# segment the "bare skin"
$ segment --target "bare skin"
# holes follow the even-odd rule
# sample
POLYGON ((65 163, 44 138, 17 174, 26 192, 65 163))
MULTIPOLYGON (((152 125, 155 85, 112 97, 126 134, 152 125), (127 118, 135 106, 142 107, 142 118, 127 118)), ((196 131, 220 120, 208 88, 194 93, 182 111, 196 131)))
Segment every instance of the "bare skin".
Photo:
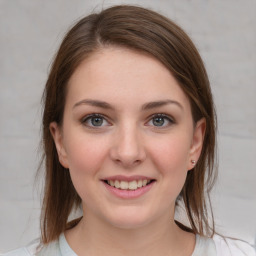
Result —
POLYGON ((99 224, 99 226, 95 225, 91 222, 82 221, 74 228, 65 232, 66 239, 71 248, 80 256, 96 256, 107 255, 118 256, 122 255, 129 256, 139 255, 146 256, 191 256, 194 250, 195 244, 195 235, 182 230, 174 223, 168 221, 169 225, 167 225, 163 219, 156 223, 152 223, 152 225, 135 230, 125 230, 117 228, 109 227, 99 224))
POLYGON ((181 230, 174 222, 175 201, 183 186, 187 175, 187 171, 193 168, 192 160, 197 161, 201 152, 205 128, 205 120, 200 120, 194 125, 189 101, 177 82, 169 71, 157 60, 144 54, 121 48, 106 48, 95 53, 78 67, 69 82, 62 128, 55 123, 51 123, 50 127, 56 146, 61 164, 70 171, 71 178, 76 190, 82 199, 83 213, 83 218, 77 226, 65 232, 65 236, 70 247, 80 256, 129 256, 133 255, 162 256, 191 256, 195 246, 195 235, 181 230), (135 198, 123 198, 112 192, 113 188, 105 182, 109 178, 120 175, 125 178, 138 177, 149 177, 153 182, 149 190, 145 193, 135 198))

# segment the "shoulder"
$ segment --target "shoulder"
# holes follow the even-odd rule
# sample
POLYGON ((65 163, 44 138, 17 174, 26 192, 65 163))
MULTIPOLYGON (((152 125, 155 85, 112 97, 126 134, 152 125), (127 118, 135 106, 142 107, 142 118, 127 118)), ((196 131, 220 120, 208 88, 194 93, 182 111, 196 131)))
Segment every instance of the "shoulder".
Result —
POLYGON ((2 254, 0 254, 2 256, 31 256, 31 255, 27 250, 25 247, 23 248, 18 249, 2 254))
POLYGON ((0 256, 32 256, 36 254, 38 250, 40 243, 39 239, 36 239, 31 242, 25 247, 14 250, 11 251, 6 253, 0 254, 0 256))
POLYGON ((240 240, 227 238, 224 238, 220 236, 216 235, 214 235, 213 240, 215 244, 216 248, 217 256, 256 256, 256 253, 254 249, 247 243, 240 240))
POLYGON ((37 239, 33 241, 25 247, 21 248, 2 254, 0 254, 0 256, 43 256, 47 255, 56 256, 60 255, 59 252, 58 241, 51 242, 50 244, 41 246, 39 239, 37 239))

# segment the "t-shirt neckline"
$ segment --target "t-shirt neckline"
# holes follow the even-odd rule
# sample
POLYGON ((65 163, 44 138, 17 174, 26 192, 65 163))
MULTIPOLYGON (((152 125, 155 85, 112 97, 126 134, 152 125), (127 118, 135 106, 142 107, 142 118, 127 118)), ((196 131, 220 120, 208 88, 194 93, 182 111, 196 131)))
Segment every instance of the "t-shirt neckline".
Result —
MULTIPOLYGON (((203 255, 207 252, 208 254, 206 255, 211 256, 215 256, 216 254, 216 249, 214 243, 215 242, 211 239, 206 237, 203 237, 197 234, 196 237, 196 242, 194 250, 191 256, 196 256, 203 255)), ((59 243, 60 251, 62 256, 77 256, 77 254, 72 250, 67 241, 65 237, 64 233, 62 233, 59 238, 59 243)))

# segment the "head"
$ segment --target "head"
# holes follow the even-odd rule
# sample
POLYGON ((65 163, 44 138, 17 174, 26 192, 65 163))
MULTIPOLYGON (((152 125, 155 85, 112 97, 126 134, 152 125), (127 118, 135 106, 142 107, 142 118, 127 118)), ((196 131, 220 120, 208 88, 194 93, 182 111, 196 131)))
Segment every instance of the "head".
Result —
POLYGON ((125 49, 158 61, 169 71, 188 100, 190 106, 193 125, 195 128, 202 119, 205 124, 203 144, 196 165, 187 173, 185 181, 176 203, 183 202, 189 219, 192 231, 202 235, 207 235, 213 226, 208 224, 208 220, 206 200, 209 191, 213 184, 215 174, 213 170, 215 154, 215 114, 209 82, 203 63, 194 45, 184 31, 168 19, 152 11, 138 7, 130 6, 115 6, 99 13, 90 15, 80 20, 66 35, 54 60, 46 85, 44 94, 43 139, 46 175, 44 198, 42 212, 42 234, 43 242, 47 243, 57 238, 67 227, 67 220, 74 207, 80 206, 81 199, 73 185, 69 172, 60 160, 50 129, 51 124, 55 123, 61 129, 63 125, 64 112, 71 79, 74 74, 82 64, 105 49, 125 49))

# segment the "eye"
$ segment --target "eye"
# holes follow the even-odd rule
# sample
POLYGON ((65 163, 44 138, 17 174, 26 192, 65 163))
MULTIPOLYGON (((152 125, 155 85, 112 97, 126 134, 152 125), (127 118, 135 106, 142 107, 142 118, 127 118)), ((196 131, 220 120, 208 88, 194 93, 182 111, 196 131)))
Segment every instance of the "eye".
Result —
POLYGON ((105 117, 100 114, 91 114, 86 116, 80 121, 86 126, 91 127, 93 128, 94 127, 99 127, 108 126, 110 125, 108 121, 107 121, 105 117))
POLYGON ((166 127, 170 126, 170 125, 175 123, 173 119, 167 115, 165 114, 157 114, 153 115, 148 123, 148 125, 155 126, 153 127, 158 127, 163 128, 161 127, 166 127))

